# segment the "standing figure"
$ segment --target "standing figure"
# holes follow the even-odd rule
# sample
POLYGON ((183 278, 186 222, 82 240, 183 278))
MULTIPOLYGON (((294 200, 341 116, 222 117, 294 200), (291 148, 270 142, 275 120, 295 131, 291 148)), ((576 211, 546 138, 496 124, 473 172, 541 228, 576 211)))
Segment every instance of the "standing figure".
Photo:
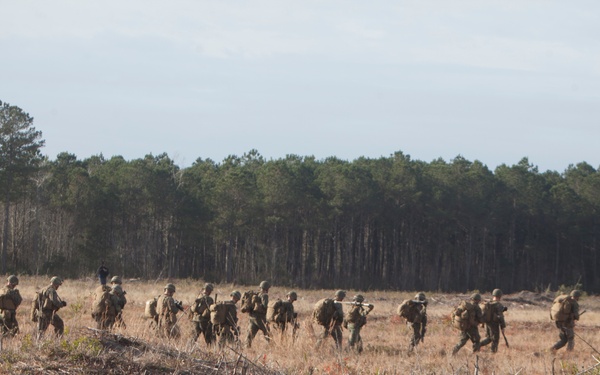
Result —
POLYGON ((294 306, 293 304, 298 298, 296 291, 291 291, 286 294, 286 300, 281 302, 279 310, 274 318, 274 322, 277 328, 280 332, 283 339, 286 329, 288 323, 292 324, 293 328, 292 336, 295 336, 297 330, 299 326, 297 322, 297 314, 294 310, 294 306))
POLYGON ((16 311, 22 301, 22 298, 19 291, 16 287, 19 283, 18 277, 16 275, 12 275, 7 278, 7 283, 1 291, 0 298, 0 316, 2 320, 2 324, 1 331, 4 336, 14 336, 20 331, 16 317, 16 311))
POLYGON ((568 296, 564 295, 559 296, 555 299, 551 309, 551 317, 555 322, 556 327, 559 329, 559 340, 550 348, 555 351, 567 345, 567 351, 572 351, 574 348, 574 330, 575 322, 580 317, 578 301, 582 293, 578 290, 573 290, 568 296))
POLYGON ((126 325, 122 316, 124 307, 127 304, 126 293, 122 286, 122 281, 121 277, 117 276, 113 276, 110 281, 112 286, 113 293, 118 297, 120 309, 120 312, 118 312, 115 319, 115 323, 117 326, 125 329, 126 325), (119 285, 119 288, 114 288, 119 285))
POLYGON ((101 285, 106 285, 108 275, 110 274, 109 270, 104 264, 104 262, 102 262, 100 267, 98 268, 97 272, 100 282, 101 285))
POLYGON ((250 348, 254 338, 260 330, 263 334, 267 341, 270 341, 270 334, 266 317, 268 305, 268 292, 270 288, 270 283, 267 281, 262 281, 259 286, 260 291, 258 295, 258 300, 254 303, 252 311, 249 312, 249 325, 247 337, 247 347, 250 348))
POLYGON ((504 316, 504 312, 506 309, 500 302, 503 295, 502 291, 499 289, 494 289, 492 293, 492 300, 489 304, 490 313, 491 315, 490 320, 486 322, 486 338, 480 342, 480 346, 484 346, 491 343, 491 351, 495 354, 498 350, 501 330, 502 334, 506 326, 504 316))
MULTIPOLYGON (((323 326, 323 332, 317 341, 316 347, 318 349, 325 339, 330 335, 333 339, 338 350, 342 349, 342 325, 344 317, 342 302, 346 295, 346 291, 342 290, 336 290, 333 300, 328 298, 321 301, 331 301, 332 308, 331 315, 327 314, 327 318, 322 322, 319 322, 318 314, 320 315, 317 305, 313 315, 314 320, 323 326)), ((329 306, 329 303, 325 304, 329 306)))
POLYGON ((239 329, 237 325, 238 320, 236 303, 241 299, 241 293, 237 290, 230 293, 231 300, 223 303, 226 307, 225 317, 222 323, 214 325, 214 330, 218 338, 218 346, 222 349, 228 344, 234 343, 239 334, 239 329))
POLYGON ((473 352, 479 351, 480 347, 480 335, 478 330, 478 326, 482 321, 482 311, 479 305, 481 298, 481 294, 475 293, 471 295, 470 300, 462 301, 460 305, 452 312, 453 325, 460 330, 459 341, 453 349, 452 355, 455 355, 470 339, 473 345, 473 352))
POLYGON ((41 337, 47 329, 50 324, 53 325, 55 335, 61 337, 64 331, 64 322, 57 313, 60 308, 67 306, 67 303, 58 296, 57 290, 63 283, 62 279, 56 276, 51 278, 51 284, 48 286, 39 293, 39 299, 40 313, 38 319, 38 337, 41 337))
POLYGON ((414 298, 411 302, 413 302, 411 308, 412 309, 411 316, 406 322, 411 326, 412 330, 412 334, 409 349, 411 352, 418 343, 423 341, 426 332, 427 320, 427 313, 426 311, 428 303, 426 299, 425 293, 419 292, 414 298))
POLYGON ((361 328, 367 323, 367 316, 374 307, 372 304, 367 304, 367 309, 364 308, 365 304, 363 304, 365 298, 360 294, 358 294, 353 297, 352 305, 345 318, 343 323, 345 328, 347 328, 350 332, 350 336, 348 342, 350 349, 354 349, 360 354, 363 350, 363 346, 362 339, 360 335, 361 328))
POLYGON ((195 342, 201 333, 204 337, 204 341, 209 347, 213 340, 213 326, 210 317, 210 306, 215 303, 212 297, 209 297, 214 289, 213 284, 207 283, 195 301, 191 308, 192 316, 192 320, 195 328, 193 336, 195 342))
POLYGON ((94 316, 97 324, 97 329, 106 330, 111 330, 115 324, 116 318, 121 312, 121 308, 118 294, 123 292, 119 285, 115 285, 107 291, 102 294, 96 302, 98 306, 96 313, 94 316))
POLYGON ((158 328, 158 332, 165 337, 170 338, 178 338, 180 334, 177 324, 177 313, 183 309, 181 302, 176 301, 173 296, 176 291, 175 285, 170 283, 165 286, 163 294, 158 298, 157 302, 158 328))

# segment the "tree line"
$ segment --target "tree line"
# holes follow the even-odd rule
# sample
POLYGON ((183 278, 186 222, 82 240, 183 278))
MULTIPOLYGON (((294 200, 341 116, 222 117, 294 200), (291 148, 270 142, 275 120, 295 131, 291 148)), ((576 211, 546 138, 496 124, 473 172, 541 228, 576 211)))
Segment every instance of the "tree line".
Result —
MULTIPOLYGON (((480 162, 458 156, 448 162, 440 159, 425 163, 400 152, 381 158, 359 158, 350 162, 333 157, 322 160, 307 156, 289 155, 284 158, 267 160, 254 149, 240 156, 231 155, 220 162, 199 158, 188 168, 179 168, 167 154, 151 155, 129 161, 118 155, 107 159, 100 155, 81 160, 66 151, 52 160, 39 154, 12 169, 0 163, 0 188, 3 194, 2 237, 3 271, 11 273, 58 274, 67 277, 91 275, 103 260, 115 275, 145 278, 202 278, 208 281, 255 284, 260 279, 270 279, 274 285, 308 288, 390 289, 456 291, 501 288, 507 292, 581 282, 588 292, 600 291, 598 240, 600 236, 600 172, 585 162, 569 166, 564 172, 548 171, 542 173, 525 158, 515 165, 501 165, 492 171, 480 162)), ((5 157, 8 132, 3 121, 0 153, 5 157)), ((29 140, 42 148, 41 133, 29 140)))

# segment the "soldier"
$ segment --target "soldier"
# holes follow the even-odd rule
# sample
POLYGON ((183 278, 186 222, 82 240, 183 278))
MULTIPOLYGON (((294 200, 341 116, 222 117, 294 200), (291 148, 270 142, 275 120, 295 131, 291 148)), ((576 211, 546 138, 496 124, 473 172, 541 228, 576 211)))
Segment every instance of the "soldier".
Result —
POLYGON ((115 322, 116 325, 123 328, 126 328, 126 325, 122 316, 123 310, 126 304, 127 304, 127 300, 125 296, 126 292, 122 287, 122 281, 121 277, 117 276, 113 276, 110 281, 112 286, 113 293, 115 293, 119 300, 120 312, 116 315, 115 322), (115 286, 120 286, 118 287, 115 292, 115 286))
POLYGON ((255 304, 253 310, 249 314, 249 325, 247 337, 247 347, 250 348, 253 340, 259 330, 263 332, 265 338, 269 341, 271 337, 267 323, 266 315, 268 306, 268 292, 270 288, 270 283, 267 281, 262 281, 259 286, 260 290, 259 296, 260 302, 255 304))
POLYGON ((106 285, 106 281, 109 274, 110 274, 109 270, 104 264, 104 262, 102 262, 100 267, 98 268, 97 273, 101 285, 106 285))
POLYGON ((579 306, 578 302, 582 292, 578 290, 573 290, 564 300, 559 303, 570 306, 569 311, 565 313, 564 318, 556 319, 555 324, 559 331, 559 340, 551 348, 552 351, 556 351, 561 348, 567 345, 567 351, 572 351, 574 348, 574 337, 575 335, 574 330, 575 320, 579 320, 580 315, 579 312, 579 306))
POLYGON ((299 326, 297 322, 297 314, 294 310, 293 303, 298 299, 296 291, 289 291, 286 295, 287 300, 282 302, 280 312, 276 319, 276 324, 282 335, 282 338, 285 332, 288 321, 293 324, 293 336, 294 336, 299 326))
POLYGON ((363 350, 362 340, 360 334, 361 328, 367 323, 367 316, 374 307, 372 304, 367 304, 368 310, 365 310, 363 302, 364 302, 364 296, 358 294, 353 297, 352 306, 346 316, 343 323, 345 328, 347 328, 350 332, 350 336, 348 342, 350 349, 354 349, 360 354, 363 350))
POLYGON ((218 342, 219 348, 224 348, 226 344, 233 343, 239 334, 239 329, 237 325, 238 320, 237 315, 237 311, 236 304, 241 298, 241 293, 236 290, 230 293, 231 300, 226 302, 228 306, 225 323, 215 326, 214 329, 218 337, 218 342))
POLYGON ((0 316, 2 319, 2 326, 1 331, 4 336, 14 336, 20 331, 16 317, 16 310, 22 302, 22 298, 19 291, 16 287, 19 283, 18 277, 16 275, 12 275, 7 278, 7 283, 0 293, 0 316))
POLYGON ((484 346, 491 343, 491 349, 493 353, 497 353, 500 337, 500 330, 504 331, 506 325, 504 317, 504 312, 506 309, 500 302, 503 294, 500 289, 494 289, 492 293, 492 301, 490 304, 492 318, 491 322, 486 323, 486 338, 480 342, 480 346, 484 346))
POLYGON ((116 318, 121 312, 120 300, 117 294, 122 293, 122 289, 119 285, 115 285, 107 294, 106 298, 101 300, 102 306, 101 312, 95 315, 95 319, 97 323, 97 328, 103 330, 111 330, 115 322, 116 318))
POLYGON ((407 321, 410 325, 413 331, 410 343, 409 350, 412 351, 416 345, 417 346, 420 341, 423 341, 426 332, 427 318, 427 314, 426 312, 427 302, 425 294, 426 293, 420 292, 416 294, 413 301, 414 311, 411 321, 407 321))
POLYGON ((464 301, 460 306, 469 306, 467 321, 464 327, 460 329, 459 341, 455 347, 453 348, 452 355, 454 355, 470 340, 473 342, 473 352, 479 351, 480 347, 480 337, 478 329, 478 325, 482 320, 482 311, 479 305, 481 301, 481 294, 475 293, 470 296, 470 302, 464 301))
POLYGON ((203 334, 207 346, 210 346, 213 340, 213 328, 210 317, 210 306, 215 303, 213 299, 210 295, 214 289, 213 284, 207 283, 195 301, 191 308, 192 316, 192 320, 195 328, 193 336, 195 342, 199 335, 203 334))
POLYGON ((61 278, 55 276, 51 278, 51 282, 40 294, 40 298, 39 305, 41 309, 40 315, 38 321, 38 334, 40 338, 51 323, 53 326, 55 335, 62 336, 64 329, 64 322, 57 313, 60 308, 68 306, 66 302, 61 300, 57 292, 58 288, 62 285, 63 282, 61 278))
POLYGON ((335 292, 334 304, 335 308, 335 312, 332 319, 332 325, 329 327, 324 327, 324 330, 321 336, 317 342, 316 347, 319 348, 322 343, 330 334, 334 340, 336 347, 338 350, 342 348, 342 325, 344 316, 342 302, 346 295, 346 291, 342 290, 339 290, 335 292))
POLYGON ((175 300, 173 296, 176 291, 175 285, 170 283, 165 286, 163 294, 158 299, 157 304, 158 326, 158 331, 166 337, 169 338, 178 338, 180 333, 177 324, 177 313, 183 309, 181 302, 175 300))

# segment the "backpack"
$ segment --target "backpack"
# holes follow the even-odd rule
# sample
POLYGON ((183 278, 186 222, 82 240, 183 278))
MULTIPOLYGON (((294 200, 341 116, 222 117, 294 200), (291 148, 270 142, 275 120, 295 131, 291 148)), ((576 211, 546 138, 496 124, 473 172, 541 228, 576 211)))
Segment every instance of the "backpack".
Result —
POLYGON ((16 310, 16 307, 12 299, 8 293, 7 288, 4 288, 1 295, 0 296, 0 309, 16 310))
POLYGON ((267 321, 275 322, 284 321, 285 321, 285 317, 282 317, 282 313, 286 313, 285 312, 283 308, 283 302, 280 298, 275 301, 271 301, 268 306, 267 311, 267 321))
POLYGON ((572 307, 570 300, 567 295, 560 295, 555 298, 551 307, 550 316, 552 320, 562 322, 560 321, 565 321, 569 318, 571 313, 572 307))
POLYGON ((418 303, 412 300, 404 300, 398 307, 397 311, 398 315, 404 318, 411 323, 416 323, 420 322, 421 318, 420 312, 418 308, 418 303))
POLYGON ((462 301, 459 305, 455 307, 451 315, 453 327, 459 330, 464 331, 472 327, 477 326, 478 323, 475 310, 476 304, 469 301, 462 301))
POLYGON ((157 310, 158 296, 146 301, 145 305, 144 316, 146 318, 156 318, 158 315, 157 310))
POLYGON ((325 327, 329 327, 334 316, 336 311, 335 305, 335 301, 330 298, 326 298, 321 300, 316 303, 313 312, 313 319, 316 323, 325 327))
POLYGON ((38 320, 40 308, 40 302, 42 298, 41 292, 37 291, 31 305, 30 316, 32 322, 37 322, 38 320))
POLYGON ((199 298, 195 299, 194 303, 192 304, 188 314, 190 319, 193 319, 196 314, 200 317, 205 316, 210 316, 210 312, 207 297, 205 296, 199 298))
POLYGON ((486 301, 481 305, 483 305, 482 310, 482 319, 481 323, 483 323, 488 324, 493 322, 496 320, 494 314, 494 307, 491 301, 486 301))
POLYGON ((244 313, 250 313, 254 311, 257 303, 262 303, 260 300, 258 293, 253 291, 247 291, 242 295, 241 304, 241 312, 244 313))
POLYGON ((102 284, 101 286, 96 289, 94 299, 92 302, 92 317, 95 318, 107 312, 110 307, 110 292, 111 288, 102 284))
POLYGON ((209 308, 210 312, 211 321, 213 325, 220 325, 225 323, 227 318, 228 309, 228 305, 223 301, 211 305, 209 308))

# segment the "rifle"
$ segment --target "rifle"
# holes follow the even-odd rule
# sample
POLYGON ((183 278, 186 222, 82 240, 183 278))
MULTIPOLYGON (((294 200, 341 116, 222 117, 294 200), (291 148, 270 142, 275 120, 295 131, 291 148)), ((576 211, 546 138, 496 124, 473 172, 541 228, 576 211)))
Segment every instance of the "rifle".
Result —
POLYGON ((507 348, 509 348, 509 344, 507 338, 505 334, 504 329, 501 329, 502 334, 507 348))

